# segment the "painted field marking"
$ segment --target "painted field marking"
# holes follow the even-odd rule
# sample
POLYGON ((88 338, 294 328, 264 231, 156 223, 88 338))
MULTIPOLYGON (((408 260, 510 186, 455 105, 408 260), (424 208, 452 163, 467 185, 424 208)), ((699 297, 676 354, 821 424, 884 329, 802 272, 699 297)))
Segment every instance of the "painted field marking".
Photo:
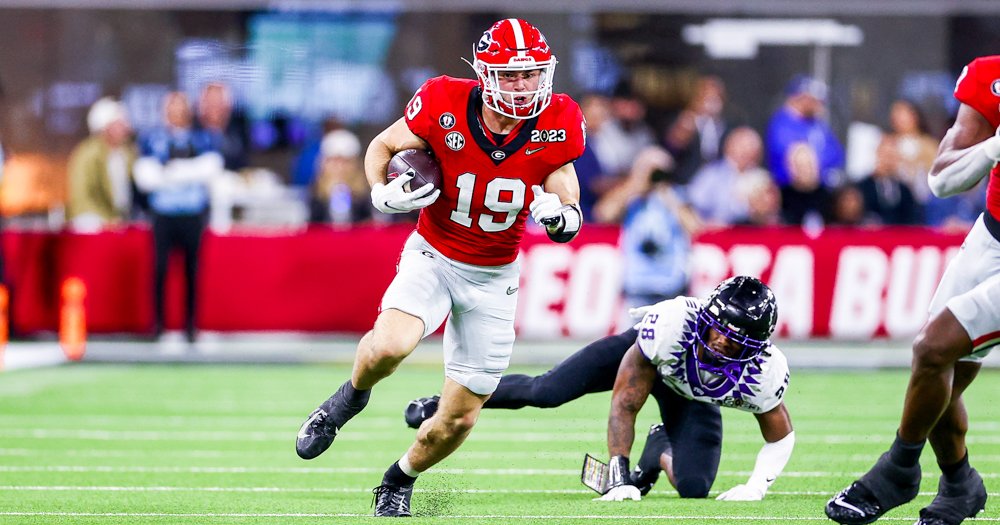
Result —
MULTIPOLYGON (((253 474, 266 473, 289 474, 371 474, 384 472, 384 468, 352 467, 188 467, 94 466, 0 466, 0 472, 68 472, 91 473, 210 473, 236 474, 243 473, 253 474)), ((431 468, 426 473, 465 475, 524 475, 579 476, 580 470, 576 469, 438 469, 431 468)), ((852 472, 792 471, 782 473, 780 477, 811 478, 824 478, 861 477, 865 472, 852 472)), ((752 471, 719 471, 718 476, 750 476, 752 471)), ((984 478, 1000 478, 1000 473, 979 473, 984 478)), ((938 478, 937 473, 925 472, 921 475, 925 478, 938 478)))
MULTIPOLYGON (((157 431, 58 429, 36 428, 0 428, 0 438, 61 439, 86 440, 161 441, 223 441, 234 442, 287 441, 290 435, 294 436, 294 429, 286 431, 157 431)), ((888 434, 846 435, 823 434, 796 436, 796 442, 816 444, 864 444, 868 445, 890 443, 894 440, 894 436, 888 434)), ((598 432, 528 432, 516 434, 519 442, 606 442, 606 433, 598 432)), ((396 441, 402 438, 395 436, 387 440, 385 431, 374 431, 346 432, 338 436, 338 441, 356 441, 373 442, 396 441)), ((510 442, 511 434, 507 432, 473 432, 467 441, 471 443, 480 442, 510 442)), ((1000 435, 970 435, 965 440, 971 444, 1000 444, 1000 435)), ((760 443, 760 434, 726 435, 726 441, 730 443, 760 443)))
MULTIPOLYGON (((70 491, 93 492, 203 492, 298 493, 370 493, 371 489, 349 488, 293 488, 271 487, 160 487, 108 486, 0 486, 0 491, 70 491)), ((593 494, 589 489, 478 489, 427 489, 415 488, 413 492, 420 493, 503 494, 593 494)), ((768 495, 819 496, 830 496, 837 493, 830 491, 769 491, 768 495)), ((652 490, 650 494, 677 494, 672 490, 652 490)), ((937 492, 919 492, 919 496, 935 496, 937 492)), ((716 495, 724 491, 716 490, 708 494, 716 495)), ((1000 493, 988 493, 989 496, 1000 496, 1000 493)))
MULTIPOLYGON (((731 522, 735 520, 802 521, 830 521, 825 517, 781 517, 759 516, 651 516, 629 515, 503 515, 444 515, 432 517, 451 519, 515 519, 528 520, 543 519, 547 520, 563 519, 632 520, 710 520, 731 522)), ((335 513, 83 513, 61 512, 0 512, 0 516, 49 516, 72 517, 225 517, 251 518, 278 517, 371 517, 371 514, 335 513)), ((882 521, 912 521, 916 518, 882 517, 882 521)), ((1000 521, 1000 518, 977 518, 977 522, 987 522, 1000 521)))
MULTIPOLYGON (((72 457, 144 457, 221 458, 233 457, 244 458, 248 456, 290 458, 290 452, 285 451, 263 450, 236 451, 232 450, 171 450, 149 449, 122 450, 100 449, 56 449, 0 448, 0 456, 51 456, 56 455, 72 457)), ((460 459, 575 459, 582 458, 584 452, 535 451, 527 452, 510 451, 504 452, 470 451, 460 449, 449 457, 460 459)), ((879 458, 880 454, 848 454, 826 453, 822 454, 796 453, 793 458, 799 461, 850 461, 873 462, 879 458)), ((387 451, 346 451, 338 452, 339 457, 354 458, 397 457, 399 452, 387 451)), ((721 458, 727 460, 755 460, 758 454, 722 453, 721 458)), ((977 455, 973 459, 973 463, 990 462, 1000 462, 1000 455, 977 455)))

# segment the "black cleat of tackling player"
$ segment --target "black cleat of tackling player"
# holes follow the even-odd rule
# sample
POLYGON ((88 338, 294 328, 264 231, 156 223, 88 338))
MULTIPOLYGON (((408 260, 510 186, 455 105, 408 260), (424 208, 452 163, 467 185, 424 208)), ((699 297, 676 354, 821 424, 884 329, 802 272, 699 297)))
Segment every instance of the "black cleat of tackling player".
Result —
POLYGON ((914 467, 906 468, 893 464, 888 458, 889 453, 884 453, 874 467, 860 479, 830 499, 825 508, 826 515, 834 521, 843 525, 865 525, 873 522, 890 510, 912 500, 918 495, 921 476, 919 464, 914 467))
POLYGON ((843 525, 862 525, 872 523, 888 510, 883 508, 869 490, 855 481, 853 484, 836 495, 826 504, 825 511, 828 517, 832 520, 843 525))
POLYGON ((404 418, 407 424, 411 428, 418 429, 423 422, 433 416, 437 412, 440 396, 436 395, 434 396, 420 398, 410 401, 404 411, 404 418))
POLYGON ((335 394, 314 410, 300 428, 297 436, 296 451, 302 459, 312 459, 323 453, 333 442, 339 430, 348 421, 363 409, 367 403, 370 390, 362 391, 354 390, 349 380, 339 388, 335 394), (351 401, 352 393, 355 400, 351 401))
POLYGON ((413 490, 413 485, 404 487, 388 484, 383 484, 372 489, 373 495, 373 504, 375 508, 374 515, 384 517, 411 517, 410 506, 410 501, 413 490))
POLYGON ((647 436, 643 451, 638 463, 630 474, 632 484, 640 489, 640 494, 644 496, 650 491, 657 480, 662 470, 660 462, 660 456, 665 453, 669 455, 671 451, 670 443, 664 425, 661 423, 652 425, 647 436))
POLYGON ((920 510, 920 517, 914 525, 958 525, 966 518, 973 518, 984 509, 987 498, 987 493, 982 478, 975 469, 970 468, 968 477, 960 483, 947 483, 943 475, 939 482, 938 493, 930 505, 920 510))

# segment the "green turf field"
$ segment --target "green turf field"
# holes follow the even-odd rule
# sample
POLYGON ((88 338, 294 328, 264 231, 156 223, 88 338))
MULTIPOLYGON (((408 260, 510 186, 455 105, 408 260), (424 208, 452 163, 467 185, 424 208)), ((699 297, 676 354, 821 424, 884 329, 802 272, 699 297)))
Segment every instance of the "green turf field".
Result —
MULTIPOLYGON (((111 365, 75 365, 0 373, 0 523, 295 523, 370 522, 371 488, 379 484, 383 471, 407 449, 416 432, 405 427, 400 413, 410 398, 437 393, 442 381, 441 367, 406 365, 376 388, 367 410, 353 420, 326 454, 307 463, 294 454, 295 434, 304 418, 350 375, 347 366, 111 365)), ((422 523, 645 523, 653 519, 671 523, 770 523, 787 520, 827 522, 822 509, 829 496, 869 468, 889 444, 898 421, 908 371, 794 371, 786 399, 798 437, 792 459, 763 502, 741 503, 678 499, 664 477, 642 502, 599 502, 578 480, 584 452, 606 458, 605 431, 610 394, 591 395, 559 409, 486 410, 463 448, 419 479, 412 507, 422 523)), ((971 421, 970 442, 972 462, 983 475, 992 498, 979 521, 999 521, 1000 455, 999 372, 984 371, 966 394, 971 421)), ((712 495, 746 480, 762 441, 752 415, 725 409, 725 435, 722 462, 712 495)), ((911 523, 936 490, 938 472, 928 447, 923 459, 925 478, 918 500, 889 513, 882 521, 911 523)), ((640 437, 656 417, 652 401, 639 417, 640 437)), ((511 371, 535 373, 544 369, 515 367, 511 371)), ((641 452, 641 436, 632 453, 641 452)))

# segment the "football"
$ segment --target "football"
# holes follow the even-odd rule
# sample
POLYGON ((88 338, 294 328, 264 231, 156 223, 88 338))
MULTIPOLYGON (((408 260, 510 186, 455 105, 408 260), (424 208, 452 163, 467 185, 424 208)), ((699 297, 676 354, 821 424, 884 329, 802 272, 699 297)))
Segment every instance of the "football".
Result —
POLYGON ((390 160, 388 167, 388 178, 391 182, 397 174, 401 174, 412 168, 414 172, 414 178, 403 186, 404 191, 410 192, 428 184, 432 184, 436 187, 440 187, 442 176, 440 165, 429 151, 418 149, 408 149, 395 154, 390 160))

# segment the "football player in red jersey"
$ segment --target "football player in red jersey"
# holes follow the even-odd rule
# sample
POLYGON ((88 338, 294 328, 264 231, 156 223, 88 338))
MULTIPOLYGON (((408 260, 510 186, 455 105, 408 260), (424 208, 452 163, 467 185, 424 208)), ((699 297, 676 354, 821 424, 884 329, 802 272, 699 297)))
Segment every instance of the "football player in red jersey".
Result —
POLYGON ((446 322, 444 334, 445 380, 437 413, 422 425, 410 450, 386 472, 381 485, 376 488, 376 516, 407 516, 415 477, 453 452, 469 434, 487 397, 495 390, 512 352, 519 274, 516 258, 528 214, 543 226, 555 242, 569 242, 580 230, 579 186, 572 162, 584 152, 585 124, 579 106, 568 96, 551 92, 556 60, 542 34, 529 23, 516 19, 504 19, 490 27, 474 47, 476 80, 439 77, 428 80, 406 105, 405 115, 372 140, 364 161, 374 206, 385 213, 398 213, 421 209, 417 227, 404 245, 396 277, 385 292, 374 328, 359 343, 351 379, 309 416, 298 433, 297 452, 307 460, 325 451, 344 424, 365 407, 372 387, 396 368, 421 340, 446 322), (413 176, 404 172, 387 184, 387 164, 394 153, 413 148, 432 151, 442 167, 441 188, 426 185, 407 193, 402 188, 413 176))
POLYGON ((832 498, 826 505, 827 516, 841 524, 872 523, 888 510, 912 500, 918 494, 921 475, 918 459, 928 439, 942 471, 936 498, 921 511, 916 525, 956 525, 968 517, 974 517, 985 505, 987 494, 981 476, 969 464, 965 435, 968 429, 968 418, 961 395, 977 375, 983 358, 1000 342, 1000 169, 997 165, 1000 155, 1000 55, 975 59, 962 71, 954 94, 961 103, 955 124, 949 129, 940 146, 928 180, 934 195, 945 198, 970 189, 988 175, 987 208, 968 234, 957 256, 948 265, 929 307, 930 319, 914 341, 912 369, 901 421, 894 443, 867 474, 832 498))

